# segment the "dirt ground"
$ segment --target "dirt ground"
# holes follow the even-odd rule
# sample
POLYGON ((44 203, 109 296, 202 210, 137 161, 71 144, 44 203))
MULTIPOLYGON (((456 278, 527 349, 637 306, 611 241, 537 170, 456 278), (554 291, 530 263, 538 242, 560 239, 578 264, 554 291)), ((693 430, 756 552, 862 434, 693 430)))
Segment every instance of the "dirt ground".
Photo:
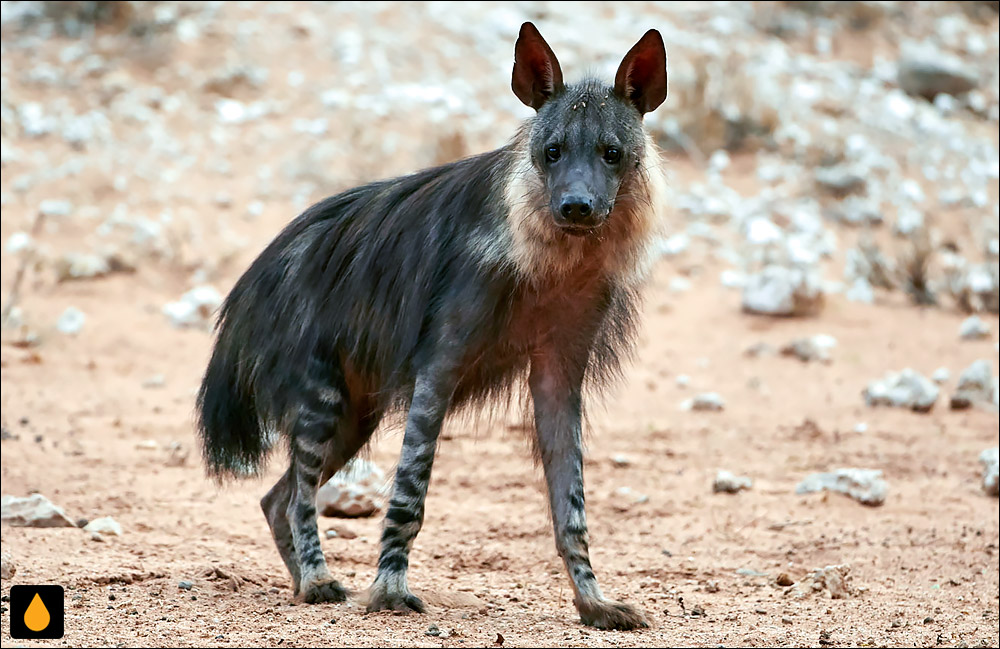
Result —
MULTIPOLYGON (((42 327, 40 345, 23 347, 6 339, 0 350, 2 373, 2 492, 20 496, 40 491, 74 519, 113 516, 124 534, 97 541, 81 530, 2 527, 2 544, 18 571, 1 585, 53 583, 66 586, 65 638, 49 643, 20 641, 23 646, 680 646, 997 646, 998 638, 1000 523, 997 500, 983 494, 977 455, 998 442, 998 415, 987 409, 949 411, 946 402, 960 372, 976 359, 988 358, 996 375, 998 317, 983 315, 992 333, 987 340, 961 341, 956 333, 966 315, 949 307, 918 309, 899 296, 866 306, 832 294, 820 316, 803 320, 741 315, 739 292, 719 285, 722 265, 706 260, 686 293, 667 289, 679 267, 663 260, 656 268, 648 293, 638 354, 623 383, 591 417, 585 473, 593 564, 606 595, 638 605, 649 614, 650 630, 608 633, 581 626, 553 539, 542 474, 532 461, 517 417, 484 424, 450 421, 439 447, 422 530, 411 555, 410 585, 429 605, 426 615, 367 614, 358 603, 298 605, 257 502, 285 468, 276 453, 264 479, 218 487, 205 477, 193 431, 193 400, 212 342, 207 330, 173 328, 160 309, 191 287, 188 276, 162 264, 140 264, 135 273, 77 282, 30 281, 20 304, 37 322, 54 323, 69 303, 87 313, 85 332, 72 338, 42 327), (931 413, 866 407, 860 394, 868 381, 907 366, 928 375, 940 366, 952 373, 931 413), (842 495, 795 495, 795 485, 808 474, 842 467, 880 468, 890 487, 884 507, 866 507, 842 495), (838 339, 831 364, 805 363, 778 355, 748 359, 743 350, 761 341, 778 347, 794 338, 819 332, 838 339), (799 585, 816 569, 849 564, 852 592, 845 600, 776 585, 782 572, 799 585), (712 494, 712 480, 720 468, 753 478, 753 489, 734 495, 712 494), (722 412, 685 412, 680 402, 708 390, 726 398, 722 412), (173 442, 190 455, 181 465, 169 462, 173 442), (649 497, 638 504, 616 493, 622 486, 649 497)), ((330 570, 350 588, 361 591, 374 579, 381 520, 377 517, 352 520, 320 519, 320 530, 348 528, 357 537, 323 539, 330 570)), ((272 201, 259 217, 236 226, 246 246, 220 267, 215 283, 223 292, 296 210, 272 201)), ((370 451, 372 459, 391 476, 402 436, 396 429, 381 433, 370 451)), ((753 169, 736 159, 724 176, 733 187, 754 185, 753 169)), ((5 205, 1 236, 26 228, 27 214, 5 205)), ((68 226, 45 236, 55 249, 70 246, 81 233, 68 226)), ((678 157, 670 162, 679 183, 702 173, 678 157)), ((16 257, 3 255, 4 300, 17 270, 16 257)), ((207 179, 184 190, 209 196, 219 185, 207 179)), ((11 645, 6 602, 2 619, 4 646, 11 645)), ((93 204, 110 209, 114 198, 97 196, 93 204)))
MULTIPOLYGON (((533 467, 516 419, 487 426, 449 425, 436 462, 424 528, 411 556, 411 585, 431 603, 427 615, 366 614, 357 604, 297 606, 257 502, 282 469, 279 455, 264 480, 218 488, 204 478, 192 432, 192 396, 211 345, 206 332, 172 329, 155 307, 175 293, 155 272, 65 285, 31 297, 31 309, 56 315, 67 298, 88 314, 88 337, 53 337, 37 349, 2 346, 3 425, 15 437, 2 441, 3 493, 42 492, 74 517, 112 516, 124 526, 124 536, 95 543, 80 529, 3 528, 3 545, 19 568, 13 583, 60 583, 68 588, 65 645, 493 645, 501 635, 505 646, 730 645, 993 645, 998 629, 998 503, 981 492, 976 454, 997 441, 997 414, 978 410, 951 412, 940 405, 930 414, 865 407, 859 390, 887 367, 963 368, 976 358, 996 358, 993 341, 959 342, 955 334, 962 314, 900 305, 862 306, 834 296, 820 317, 808 321, 760 319, 738 315, 738 294, 719 287, 673 295, 664 287, 673 270, 657 269, 649 294, 641 347, 628 381, 593 418, 586 472, 594 564, 607 594, 643 606, 653 627, 640 633, 600 632, 580 626, 554 545, 539 471, 533 467), (843 466, 882 468, 891 488, 885 506, 871 509, 839 495, 794 496, 794 486, 805 474, 843 466), (804 364, 781 356, 747 359, 742 351, 759 340, 779 345, 797 335, 826 332, 840 341, 831 365, 804 364), (835 601, 774 585, 781 572, 798 582, 816 568, 849 563, 855 595, 835 601), (712 477, 720 467, 754 478, 754 489, 734 496, 711 494, 712 477), (727 397, 723 413, 681 411, 681 400, 710 387, 727 397), (193 451, 185 466, 167 466, 168 447, 174 441, 193 451), (613 493, 623 486, 647 495, 649 501, 631 505, 613 493), (165 375, 163 387, 142 387, 153 374, 165 375), (447 632, 447 639, 425 635, 431 624, 447 632), (688 373, 691 386, 680 388, 674 377, 688 373), (630 462, 624 468, 611 460, 620 453, 630 462), (143 440, 156 441, 157 450, 137 447, 143 440), (195 583, 191 591, 177 588, 182 579, 195 583)), ((343 522, 358 538, 323 540, 333 571, 354 589, 364 589, 374 577, 380 521, 376 518, 343 522)), ((395 464, 399 431, 389 431, 376 442, 371 457, 387 470, 395 464)), ((276 224, 261 223, 258 240, 265 242, 276 224)))

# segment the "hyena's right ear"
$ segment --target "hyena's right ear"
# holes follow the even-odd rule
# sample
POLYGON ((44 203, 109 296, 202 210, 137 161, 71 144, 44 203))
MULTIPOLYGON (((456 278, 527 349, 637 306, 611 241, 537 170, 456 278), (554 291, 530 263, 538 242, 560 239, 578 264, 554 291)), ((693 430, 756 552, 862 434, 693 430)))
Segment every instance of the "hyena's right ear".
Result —
POLYGON ((616 75, 615 90, 618 95, 632 103, 641 115, 654 110, 664 101, 667 95, 667 79, 665 46, 660 33, 654 29, 650 29, 628 52, 621 63, 616 75))
POLYGON ((525 104, 537 110, 556 92, 563 88, 563 80, 560 66, 553 52, 536 28, 531 22, 525 22, 521 27, 515 46, 515 59, 512 77, 512 89, 516 96, 525 104))

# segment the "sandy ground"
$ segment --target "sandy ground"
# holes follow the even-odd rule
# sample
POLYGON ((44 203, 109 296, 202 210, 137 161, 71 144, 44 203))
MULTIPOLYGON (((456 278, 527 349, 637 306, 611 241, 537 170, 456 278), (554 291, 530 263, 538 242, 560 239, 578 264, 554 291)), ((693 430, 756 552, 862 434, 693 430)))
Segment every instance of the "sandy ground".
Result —
MULTIPOLYGON (((76 519, 111 515, 125 527, 123 536, 96 543, 82 530, 3 528, 3 550, 11 553, 19 571, 2 589, 16 583, 58 583, 67 586, 66 635, 60 645, 493 645, 501 635, 505 646, 728 645, 994 645, 998 627, 998 503, 981 492, 976 454, 997 442, 997 415, 982 410, 950 412, 941 403, 931 414, 865 407, 859 392, 888 367, 951 368, 953 377, 976 358, 996 358, 993 341, 959 342, 956 332, 963 315, 945 310, 918 310, 905 304, 857 305, 834 295, 819 319, 759 319, 738 314, 738 293, 719 287, 711 272, 694 282, 698 290, 676 296, 665 289, 674 269, 661 265, 650 288, 639 358, 627 382, 593 418, 586 470, 594 565, 607 594, 643 606, 653 626, 644 632, 598 632, 578 623, 566 575, 555 552, 540 473, 532 464, 516 419, 475 427, 460 421, 449 426, 439 449, 422 532, 412 554, 411 585, 432 604, 427 615, 366 614, 357 604, 297 606, 257 502, 283 467, 279 454, 264 480, 218 488, 204 478, 191 428, 193 393, 211 345, 207 332, 172 329, 157 307, 177 292, 168 280, 154 271, 53 287, 26 298, 33 311, 56 316, 68 300, 88 313, 87 334, 76 339, 51 334, 37 349, 2 346, 3 425, 14 437, 1 443, 4 494, 44 493, 76 519), (794 496, 794 485, 808 473, 843 466, 882 468, 891 487, 885 506, 871 509, 839 495, 794 496), (797 335, 828 332, 840 341, 831 365, 805 364, 785 357, 745 358, 743 349, 761 340, 778 346, 797 335), (854 596, 838 601, 774 584, 780 572, 797 581, 830 564, 850 564, 854 596), (754 488, 737 496, 711 494, 711 480, 720 467, 753 477, 754 488), (722 413, 682 412, 681 400, 708 388, 725 395, 722 413), (167 466, 168 445, 175 440, 193 452, 185 466, 167 466), (629 505, 613 493, 624 486, 648 496, 648 502, 629 505), (166 377, 163 387, 142 387, 156 373, 166 377), (446 638, 425 635, 431 624, 448 632, 446 638), (681 389, 674 378, 688 373, 691 385, 681 389), (137 447, 144 439, 157 442, 156 451, 137 447), (631 462, 623 468, 611 460, 619 453, 631 462), (191 591, 178 589, 180 580, 195 582, 191 591)), ((332 570, 354 589, 365 589, 374 575, 380 521, 376 518, 341 522, 359 537, 323 540, 332 570)), ((399 431, 388 431, 375 443, 371 456, 387 470, 394 465, 400 441, 399 431)), ((278 224, 265 218, 255 236, 263 245, 278 224)))
MULTIPOLYGON (((135 274, 56 284, 45 274, 29 276, 21 303, 41 336, 38 346, 20 347, 6 334, 0 349, 2 380, 2 492, 20 496, 40 491, 75 519, 113 516, 125 532, 98 542, 81 530, 2 527, 2 549, 11 555, 18 573, 1 583, 5 599, 14 584, 58 583, 66 587, 66 636, 53 646, 627 646, 726 645, 995 646, 998 641, 1000 522, 997 500, 982 493, 977 455, 998 442, 998 414, 986 410, 948 411, 947 400, 961 371, 977 358, 989 359, 996 375, 998 317, 985 315, 991 339, 960 342, 957 330, 965 315, 951 308, 917 309, 898 296, 865 306, 832 294, 818 318, 764 319, 739 313, 740 293, 719 285, 720 266, 699 259, 691 273, 692 291, 668 291, 669 280, 692 268, 662 261, 648 290, 638 359, 604 407, 593 411, 585 473, 593 564, 606 595, 643 607, 652 628, 636 632, 602 632, 581 626, 553 540, 541 472, 531 461, 520 420, 514 417, 486 424, 448 423, 436 460, 424 527, 411 554, 410 586, 430 604, 426 615, 367 614, 356 602, 298 606, 257 502, 285 467, 277 453, 264 479, 218 487, 204 476, 192 427, 194 394, 212 344, 207 330, 173 328, 160 309, 192 286, 184 261, 140 263, 135 274), (932 413, 866 408, 861 393, 868 381, 907 366, 928 375, 940 366, 952 373, 932 413), (890 487, 885 506, 870 509, 840 495, 794 495, 795 485, 808 474, 842 467, 881 468, 890 487), (780 356, 747 358, 743 350, 759 341, 777 345, 819 332, 838 339, 831 364, 807 364, 780 356), (798 588, 814 570, 840 563, 850 565, 852 596, 834 600, 820 592, 800 596, 798 588), (753 489, 736 495, 712 494, 712 480, 719 468, 752 477, 753 489), (722 413, 686 412, 680 402, 703 391, 717 391, 727 402, 722 413), (75 338, 57 333, 53 323, 71 303, 87 314, 85 329, 75 338), (168 448, 176 441, 190 457, 172 467, 168 448), (634 504, 614 493, 624 486, 649 498, 634 504), (797 585, 776 585, 783 572, 797 585)), ((364 590, 374 577, 381 517, 345 521, 321 519, 320 530, 348 528, 358 537, 322 540, 333 573, 352 589, 364 590)), ((295 211, 286 201, 272 201, 258 218, 231 220, 233 235, 246 245, 220 263, 211 282, 224 292, 295 211)), ((27 228, 41 190, 33 190, 4 211, 0 237, 27 228)), ((226 188, 240 207, 252 199, 252 140, 226 188)), ((91 204, 108 211, 117 200, 98 171, 87 169, 69 182, 94 188, 91 204)), ((43 237, 53 250, 71 249, 95 224, 70 222, 43 237)), ((380 433, 370 455, 390 475, 399 451, 399 430, 380 433)), ((220 187, 218 179, 194 179, 179 189, 198 198, 199 219, 220 187)), ((724 175, 732 187, 752 188, 755 171, 737 158, 724 175)), ((128 190, 135 204, 167 190, 139 182, 128 190)), ((678 183, 701 175, 679 158, 671 163, 678 183)), ((14 277, 16 258, 2 256, 4 300, 14 277)), ((7 606, 4 602, 0 637, 10 646, 7 606)), ((32 142, 22 146, 29 154, 50 145, 32 142)), ((176 55, 197 59, 207 53, 183 50, 176 55)), ((206 237, 218 236, 206 216, 206 237)))

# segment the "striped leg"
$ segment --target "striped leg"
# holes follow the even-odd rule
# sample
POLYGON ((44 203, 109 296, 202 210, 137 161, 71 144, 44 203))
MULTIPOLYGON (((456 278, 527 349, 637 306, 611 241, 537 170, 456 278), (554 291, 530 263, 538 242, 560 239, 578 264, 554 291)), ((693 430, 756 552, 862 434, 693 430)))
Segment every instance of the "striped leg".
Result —
POLYGON ((588 536, 584 497, 581 426, 581 393, 582 371, 568 372, 550 359, 542 358, 533 362, 529 380, 535 409, 537 444, 548 486, 557 549, 570 576, 575 596, 574 601, 584 624, 604 629, 632 629, 649 626, 642 612, 628 605, 605 599, 599 587, 589 559, 588 536))
POLYGON ((379 417, 370 411, 357 418, 357 409, 349 407, 347 388, 335 380, 331 383, 328 375, 337 373, 315 358, 310 367, 310 374, 313 378, 312 389, 308 392, 290 433, 291 467, 261 502, 279 551, 292 576, 295 595, 308 603, 345 600, 347 592, 330 574, 321 547, 317 524, 316 493, 321 482, 339 470, 367 441, 377 426, 379 417))
POLYGON ((377 576, 369 592, 368 611, 391 610, 424 612, 425 604, 410 592, 407 583, 408 554, 411 546, 421 527, 424 516, 424 505, 439 433, 448 408, 453 385, 447 372, 430 370, 417 378, 408 417, 393 492, 384 522, 377 576))

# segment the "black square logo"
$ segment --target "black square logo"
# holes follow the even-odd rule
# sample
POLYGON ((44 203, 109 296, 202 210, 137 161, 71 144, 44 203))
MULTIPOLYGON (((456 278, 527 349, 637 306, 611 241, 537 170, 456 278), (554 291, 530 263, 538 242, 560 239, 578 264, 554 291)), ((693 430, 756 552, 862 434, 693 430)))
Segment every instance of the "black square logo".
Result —
POLYGON ((17 585, 10 588, 10 634, 12 639, 58 639, 64 636, 64 588, 58 585, 17 585))

